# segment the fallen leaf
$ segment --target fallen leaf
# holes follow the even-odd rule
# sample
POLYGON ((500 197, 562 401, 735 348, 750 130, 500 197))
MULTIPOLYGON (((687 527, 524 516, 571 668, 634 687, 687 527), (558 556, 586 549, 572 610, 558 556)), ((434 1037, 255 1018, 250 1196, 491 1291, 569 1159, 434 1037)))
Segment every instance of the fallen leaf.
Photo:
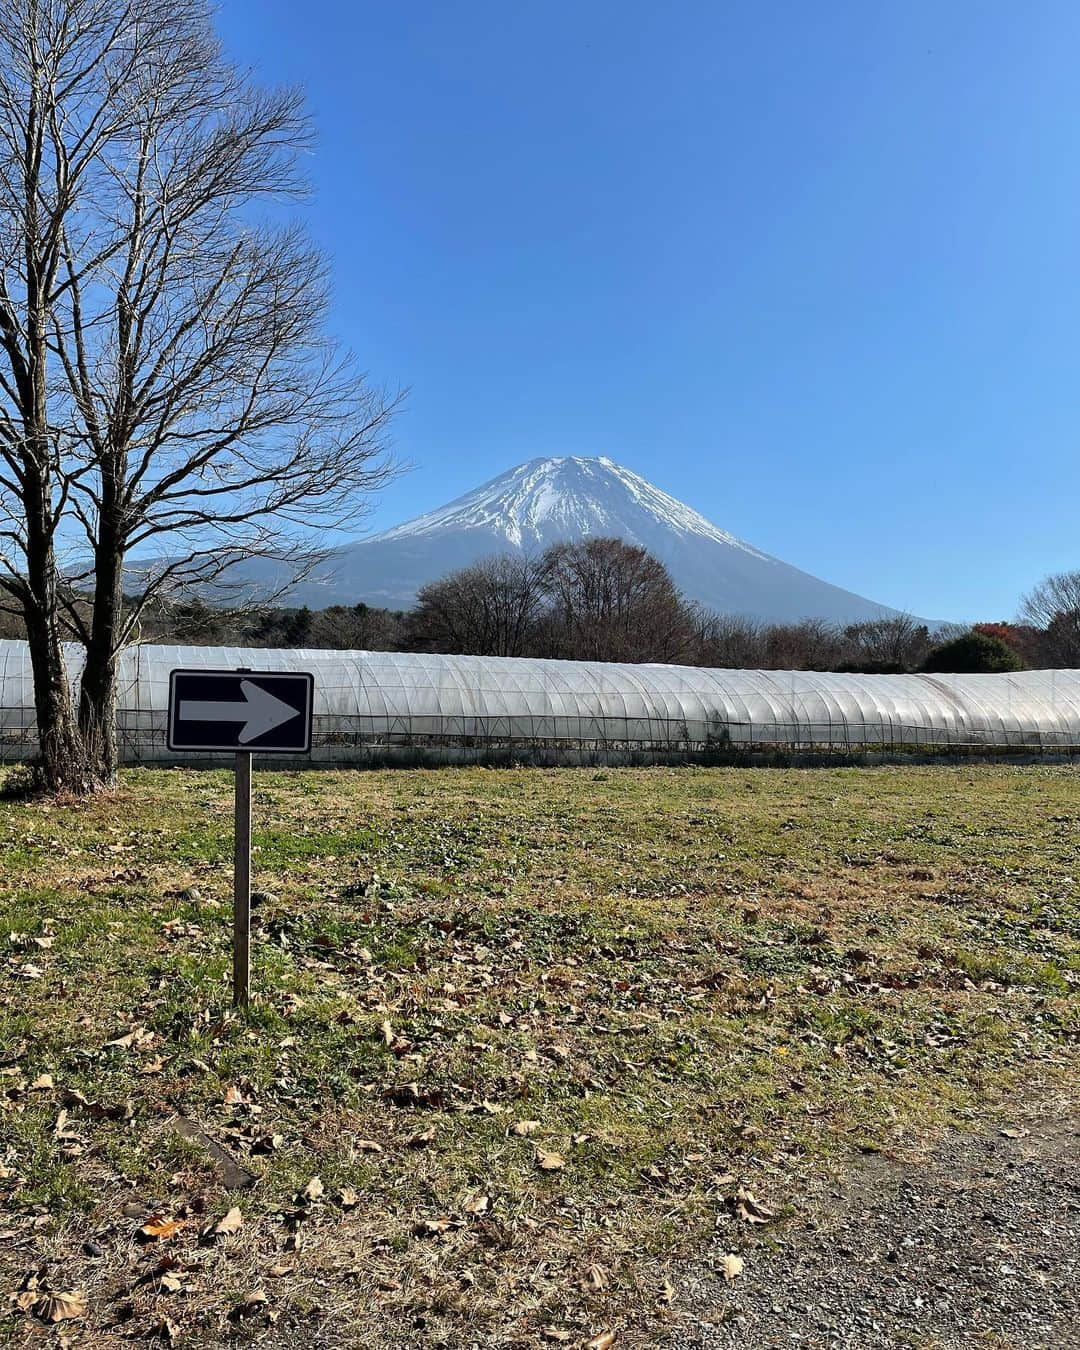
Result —
POLYGON ((414 1224, 413 1233, 417 1236, 435 1236, 444 1234, 451 1230, 462 1226, 461 1221, 445 1217, 431 1219, 423 1219, 414 1224))
POLYGON ((536 1132, 540 1127, 540 1122, 535 1120, 519 1120, 511 1128, 512 1133, 521 1137, 526 1137, 536 1132))
MULTIPOLYGON (((1027 1129, 1020 1127, 1007 1127, 1000 1130, 1001 1135, 1008 1138, 1016 1140, 1025 1138, 1031 1133, 1027 1129)), ((32 1088, 37 1085, 31 1084, 32 1088)))
POLYGON ((736 1193, 735 1202, 736 1215, 748 1223, 754 1225, 767 1223, 775 1217, 774 1212, 759 1204, 750 1192, 741 1189, 736 1193))
POLYGON ((211 1240, 216 1237, 231 1235, 239 1230, 243 1223, 243 1213, 238 1207, 232 1207, 220 1220, 208 1222, 199 1235, 203 1241, 211 1240))
POLYGON ((559 1329, 551 1326, 546 1326, 541 1329, 541 1338, 550 1342, 565 1343, 572 1339, 572 1333, 568 1331, 559 1329))
POLYGON ((588 1350, 610 1350, 610 1347, 614 1345, 617 1333, 613 1330, 607 1330, 600 1333, 588 1342, 588 1350))
POLYGON ((426 1147, 433 1143, 436 1137, 436 1131, 434 1126, 423 1131, 415 1133, 406 1140, 406 1146, 410 1148, 417 1149, 426 1147))
POLYGON ((670 1305, 675 1300, 676 1290, 669 1280, 665 1279, 661 1284, 658 1296, 660 1302, 666 1305, 670 1305))
POLYGON ((272 1278, 280 1278, 290 1274, 294 1271, 295 1266, 288 1264, 283 1263, 276 1264, 268 1269, 267 1275, 272 1278))
POLYGON ((153 1033, 142 1027, 137 1027, 129 1032, 105 1043, 106 1047, 113 1047, 123 1049, 130 1049, 138 1045, 144 1045, 153 1040, 153 1033))
POLYGON ((87 1313, 87 1301, 83 1291, 63 1292, 50 1293, 40 1296, 34 1306, 34 1312, 43 1322, 56 1323, 65 1320, 81 1319, 87 1313))
POLYGON ((60 1139, 77 1137, 70 1129, 68 1125, 68 1114, 66 1110, 62 1109, 58 1114, 53 1131, 54 1137, 60 1139))
POLYGON ((557 1171, 565 1168, 566 1162, 562 1155, 556 1152, 549 1152, 539 1148, 536 1151, 536 1164, 543 1171, 557 1171))
POLYGON ((29 1086, 29 1091, 38 1091, 49 1090, 54 1087, 54 1082, 50 1073, 42 1073, 39 1077, 32 1082, 29 1086))
POLYGON ((299 1194, 297 1199, 302 1203, 309 1203, 320 1198, 324 1195, 324 1185, 319 1177, 315 1175, 307 1184, 299 1194))
POLYGON ((248 1292, 232 1310, 230 1317, 234 1319, 238 1319, 249 1316, 265 1307, 269 1300, 267 1294, 262 1289, 256 1289, 248 1292))
POLYGON ((360 1195, 356 1190, 348 1186, 343 1186, 338 1194, 337 1199, 338 1203, 343 1210, 349 1210, 357 1207, 360 1202, 360 1195))
POLYGON ((490 1195, 484 1194, 480 1194, 469 1199, 463 1206, 464 1212, 474 1215, 481 1215, 486 1213, 490 1210, 491 1204, 491 1199, 490 1195))
POLYGON ((138 1235, 145 1240, 167 1240, 183 1229, 186 1225, 182 1220, 167 1220, 155 1214, 143 1224, 138 1231, 138 1235))
POLYGON ((606 1270, 593 1262, 588 1268, 585 1277, 582 1282, 583 1286, 591 1291, 598 1292, 604 1289, 608 1282, 606 1270))
POLYGON ((377 1142, 369 1140, 358 1140, 354 1142, 354 1148, 360 1152, 378 1154, 383 1152, 383 1148, 377 1142))
POLYGON ((728 1254, 721 1259, 720 1268, 726 1282, 731 1283, 742 1274, 744 1267, 743 1258, 736 1254, 728 1254))

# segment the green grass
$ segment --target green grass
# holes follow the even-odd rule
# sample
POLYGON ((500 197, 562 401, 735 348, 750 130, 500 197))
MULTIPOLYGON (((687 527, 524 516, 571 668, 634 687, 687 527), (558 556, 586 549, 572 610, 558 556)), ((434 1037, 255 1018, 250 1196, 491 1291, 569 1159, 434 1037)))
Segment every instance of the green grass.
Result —
MULTIPOLYGON (((121 1308, 145 1330, 166 1315, 210 1344, 233 1333, 226 1293, 265 1285, 278 1315, 321 1306, 343 1340, 391 1344, 400 1319, 421 1316, 451 1339, 486 1325, 492 1344, 532 1344, 548 1322, 584 1334, 619 1322, 626 1344, 659 1344, 663 1321, 647 1290, 704 1252, 717 1230, 729 1248, 746 1241, 724 1204, 738 1182, 779 1210, 797 1193, 800 1171, 829 1164, 851 1148, 912 1149, 937 1128, 993 1114, 1013 1092, 1036 1093, 1076 1072, 1080 975, 1080 836, 1071 769, 978 766, 856 769, 461 770, 256 775, 254 1003, 243 1017, 230 1010, 231 777, 220 772, 128 771, 118 791, 86 803, 0 805, 0 1229, 0 1268, 16 1288, 30 1242, 90 1294, 90 1324, 106 1327, 121 1308), (241 1234, 209 1250, 194 1243, 200 1215, 228 1207, 207 1157, 166 1128, 177 1110, 197 1121, 259 1178, 237 1201, 247 1216, 241 1234), (130 1243, 139 1222, 121 1209, 132 1198, 191 1222, 169 1245, 191 1289, 182 1299, 134 1281, 163 1255, 130 1243), (293 1194, 316 1174, 326 1185, 291 1252, 293 1194), (462 1223, 442 1236, 417 1237, 416 1222, 444 1215, 462 1223), (540 1171, 536 1146, 564 1155, 564 1170, 540 1171), (591 1263, 606 1271, 602 1296, 581 1281, 591 1263), (96 1262, 79 1255, 94 1233, 108 1251, 96 1262), (344 1213, 332 1196, 347 1186, 362 1200, 344 1213), (466 1200, 490 1194, 490 1214, 471 1215, 466 1200), (408 1139, 432 1125, 435 1142, 415 1149, 408 1139), (296 1270, 273 1283, 265 1272, 286 1260, 296 1270), (510 1128, 522 1119, 540 1122, 527 1138, 510 1128), (133 1045, 106 1045, 137 1029, 133 1045)), ((18 1336, 21 1313, 0 1326, 18 1336)))

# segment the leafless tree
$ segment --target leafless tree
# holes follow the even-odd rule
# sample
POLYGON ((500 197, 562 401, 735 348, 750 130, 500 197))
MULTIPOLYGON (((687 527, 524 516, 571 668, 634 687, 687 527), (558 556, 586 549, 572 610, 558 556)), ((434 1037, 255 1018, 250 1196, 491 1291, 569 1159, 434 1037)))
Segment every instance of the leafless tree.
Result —
POLYGON ((1045 664, 1068 667, 1080 667, 1080 570, 1047 576, 1021 600, 1020 617, 1042 633, 1037 645, 1039 657, 1045 664))
POLYGON ((312 531, 350 523, 388 472, 384 433, 395 402, 372 389, 324 334, 327 293, 323 261, 281 206, 304 190, 297 162, 311 136, 298 92, 261 89, 221 55, 204 0, 9 0, 0 11, 0 343, 0 506, 5 511, 3 590, 23 615, 31 648, 44 781, 50 786, 89 787, 115 769, 115 683, 119 656, 149 603, 226 580, 235 561, 261 556, 296 571, 313 561, 312 531), (77 716, 64 669, 61 640, 67 630, 87 650, 77 716), (89 617, 78 599, 91 593, 89 617))
POLYGON ((708 667, 734 669, 750 669, 763 667, 765 662, 765 630, 757 620, 733 615, 718 615, 700 606, 691 606, 691 612, 695 628, 694 632, 692 660, 694 664, 708 667))
POLYGON ((833 669, 843 657, 843 639, 836 626, 822 619, 808 619, 797 623, 770 625, 765 632, 765 666, 770 669, 827 671, 833 669))
POLYGON ((687 607, 664 564, 645 549, 618 539, 597 537, 574 543, 556 543, 543 554, 543 583, 549 600, 548 645, 554 654, 579 659, 619 661, 677 661, 685 659, 692 646, 693 624, 687 607))
POLYGON ((409 615, 407 630, 409 644, 420 650, 481 655, 520 656, 530 647, 544 599, 542 563, 510 554, 490 557, 422 587, 415 610, 409 615))
POLYGON ((904 671, 917 668, 925 658, 933 644, 929 629, 909 614, 900 613, 850 625, 843 630, 843 638, 846 651, 843 659, 848 665, 904 671))

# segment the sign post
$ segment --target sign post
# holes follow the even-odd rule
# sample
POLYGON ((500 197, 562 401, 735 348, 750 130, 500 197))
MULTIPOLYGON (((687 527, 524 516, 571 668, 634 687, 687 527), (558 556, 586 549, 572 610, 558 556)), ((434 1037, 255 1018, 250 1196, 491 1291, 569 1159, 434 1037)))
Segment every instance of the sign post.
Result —
POLYGON ((235 752, 234 813, 233 1002, 235 1007, 247 1005, 250 994, 251 814, 253 753, 306 753, 310 751, 313 703, 313 675, 303 672, 259 672, 245 670, 173 670, 170 675, 167 745, 170 750, 182 752, 235 752))
POLYGON ((233 922, 233 1006, 243 1006, 248 1003, 250 992, 250 924, 251 890, 250 855, 251 841, 251 786, 252 752, 243 750, 236 753, 234 793, 234 899, 233 922))

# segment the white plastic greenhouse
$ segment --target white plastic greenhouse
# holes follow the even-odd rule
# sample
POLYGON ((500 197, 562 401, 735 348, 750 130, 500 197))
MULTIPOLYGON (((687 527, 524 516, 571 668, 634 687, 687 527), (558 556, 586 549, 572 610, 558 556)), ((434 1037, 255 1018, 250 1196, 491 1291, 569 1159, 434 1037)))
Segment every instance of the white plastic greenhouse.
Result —
MULTIPOLYGON (((987 675, 873 675, 738 670, 423 654, 144 645, 130 649, 123 659, 119 714, 122 753, 127 762, 177 761, 165 744, 169 673, 175 668, 310 670, 315 680, 314 738, 310 762, 344 764, 525 758, 548 762, 584 762, 684 757, 754 748, 798 751, 933 748, 1080 750, 1080 671, 1040 671, 987 675)), ((31 671, 26 644, 6 640, 0 643, 0 760, 27 758, 35 749, 31 671)), ((70 675, 78 676, 78 655, 69 651, 70 675)))

